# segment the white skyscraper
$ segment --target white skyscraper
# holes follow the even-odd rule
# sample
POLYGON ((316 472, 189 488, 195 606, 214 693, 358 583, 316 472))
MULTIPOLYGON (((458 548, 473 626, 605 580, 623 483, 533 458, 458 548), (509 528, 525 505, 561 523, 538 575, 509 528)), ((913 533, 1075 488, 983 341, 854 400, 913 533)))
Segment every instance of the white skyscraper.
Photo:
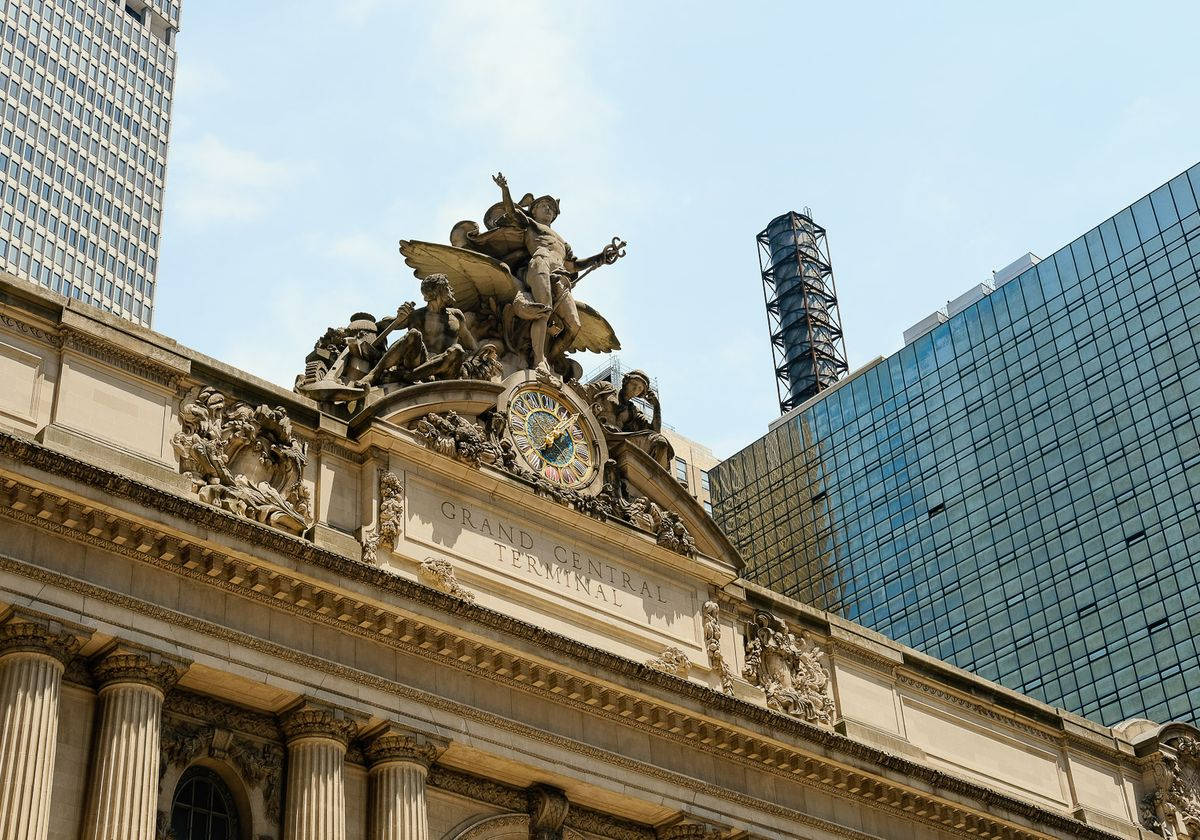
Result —
POLYGON ((179 2, 131 0, 0 0, 3 39, 0 43, 0 235, 0 269, 149 327, 152 319, 175 58, 174 40, 179 20, 179 2))

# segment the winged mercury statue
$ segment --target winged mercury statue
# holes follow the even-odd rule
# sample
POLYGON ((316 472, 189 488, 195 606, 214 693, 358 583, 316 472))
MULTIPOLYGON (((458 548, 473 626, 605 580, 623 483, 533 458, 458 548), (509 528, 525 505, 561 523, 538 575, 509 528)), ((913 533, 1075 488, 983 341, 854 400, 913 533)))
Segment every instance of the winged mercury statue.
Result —
POLYGON ((536 198, 528 193, 515 202, 503 174, 494 177, 502 198, 484 213, 484 231, 473 221, 458 222, 449 233, 450 245, 403 239, 398 248, 420 282, 425 307, 405 302, 393 316, 377 320, 369 313, 356 313, 347 327, 328 329, 306 359, 306 372, 297 378, 296 390, 322 402, 355 405, 379 387, 387 390, 428 381, 463 379, 498 381, 514 372, 531 369, 575 382, 582 374, 582 367, 567 354, 583 351, 605 353, 621 347, 608 321, 592 307, 574 298, 573 290, 581 279, 596 268, 612 264, 625 255, 626 242, 615 237, 594 256, 577 259, 570 246, 551 226, 560 213, 560 200, 547 195, 536 198))

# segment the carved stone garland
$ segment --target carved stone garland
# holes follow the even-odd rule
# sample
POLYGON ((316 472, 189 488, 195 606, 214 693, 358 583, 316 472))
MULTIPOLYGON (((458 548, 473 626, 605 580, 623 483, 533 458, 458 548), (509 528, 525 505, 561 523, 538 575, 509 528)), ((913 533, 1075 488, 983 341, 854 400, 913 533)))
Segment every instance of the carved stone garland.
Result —
POLYGON ((696 555, 696 544, 680 516, 643 497, 628 501, 621 499, 606 467, 606 484, 599 494, 589 495, 553 484, 520 464, 509 440, 503 436, 504 415, 497 411, 491 413, 486 432, 484 425, 463 417, 453 410, 442 413, 430 413, 412 423, 409 427, 427 447, 434 451, 475 467, 492 466, 532 484, 534 492, 580 512, 601 520, 611 518, 626 522, 654 534, 659 545, 688 557, 696 555))
POLYGON ((212 387, 197 387, 185 398, 180 411, 181 430, 172 437, 172 445, 180 461, 180 470, 191 479, 193 489, 201 500, 234 514, 298 535, 307 530, 312 524, 310 495, 302 482, 303 469, 307 462, 306 447, 294 437, 286 410, 282 407, 252 406, 243 402, 229 403, 224 394, 212 387))
POLYGON ((733 673, 729 666, 724 660, 721 648, 721 631, 719 619, 720 605, 716 600, 709 600, 703 604, 703 627, 706 651, 713 670, 719 674, 723 692, 727 694, 734 694, 733 673))
POLYGON ((1167 740, 1167 746, 1174 748, 1174 757, 1163 753, 1153 769, 1155 789, 1146 795, 1141 804, 1141 817, 1146 826, 1168 838, 1184 835, 1200 838, 1200 741, 1184 736, 1167 740))
POLYGON ((404 487, 398 476, 390 471, 381 471, 379 475, 379 505, 378 524, 362 540, 364 562, 377 563, 377 550, 380 544, 384 545, 388 551, 393 551, 403 525, 404 499, 404 487))
POLYGON ((769 708, 801 719, 828 724, 832 722, 835 706, 829 692, 829 674, 820 662, 821 651, 806 638, 797 638, 781 620, 764 611, 755 614, 747 634, 746 663, 742 673, 749 682, 763 689, 769 708))

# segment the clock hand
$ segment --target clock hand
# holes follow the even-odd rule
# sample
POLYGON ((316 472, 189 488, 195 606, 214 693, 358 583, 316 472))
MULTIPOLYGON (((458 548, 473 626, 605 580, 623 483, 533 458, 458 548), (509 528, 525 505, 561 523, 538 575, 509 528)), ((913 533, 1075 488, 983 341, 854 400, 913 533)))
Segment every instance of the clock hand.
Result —
POLYGON ((571 415, 558 423, 544 438, 542 448, 546 448, 552 445, 579 417, 578 413, 571 415))

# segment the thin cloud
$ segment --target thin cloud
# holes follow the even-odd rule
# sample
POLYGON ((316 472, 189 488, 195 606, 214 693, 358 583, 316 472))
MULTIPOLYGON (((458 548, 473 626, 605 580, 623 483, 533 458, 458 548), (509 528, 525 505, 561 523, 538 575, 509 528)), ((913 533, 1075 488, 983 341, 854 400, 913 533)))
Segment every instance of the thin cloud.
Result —
POLYGON ((191 227, 206 227, 258 219, 273 205, 283 190, 297 182, 308 168, 283 161, 269 160, 252 151, 234 148, 215 135, 208 133, 196 141, 179 145, 172 150, 172 192, 178 198, 173 208, 179 221, 191 227))
POLYGON ((610 124, 615 108, 600 92, 587 73, 586 45, 581 43, 564 6, 529 0, 484 6, 476 3, 452 2, 442 4, 431 30, 433 49, 444 58, 436 64, 447 73, 449 103, 457 120, 468 126, 490 130, 497 141, 512 146, 541 148, 558 158, 584 147, 591 153, 610 142, 610 124))

